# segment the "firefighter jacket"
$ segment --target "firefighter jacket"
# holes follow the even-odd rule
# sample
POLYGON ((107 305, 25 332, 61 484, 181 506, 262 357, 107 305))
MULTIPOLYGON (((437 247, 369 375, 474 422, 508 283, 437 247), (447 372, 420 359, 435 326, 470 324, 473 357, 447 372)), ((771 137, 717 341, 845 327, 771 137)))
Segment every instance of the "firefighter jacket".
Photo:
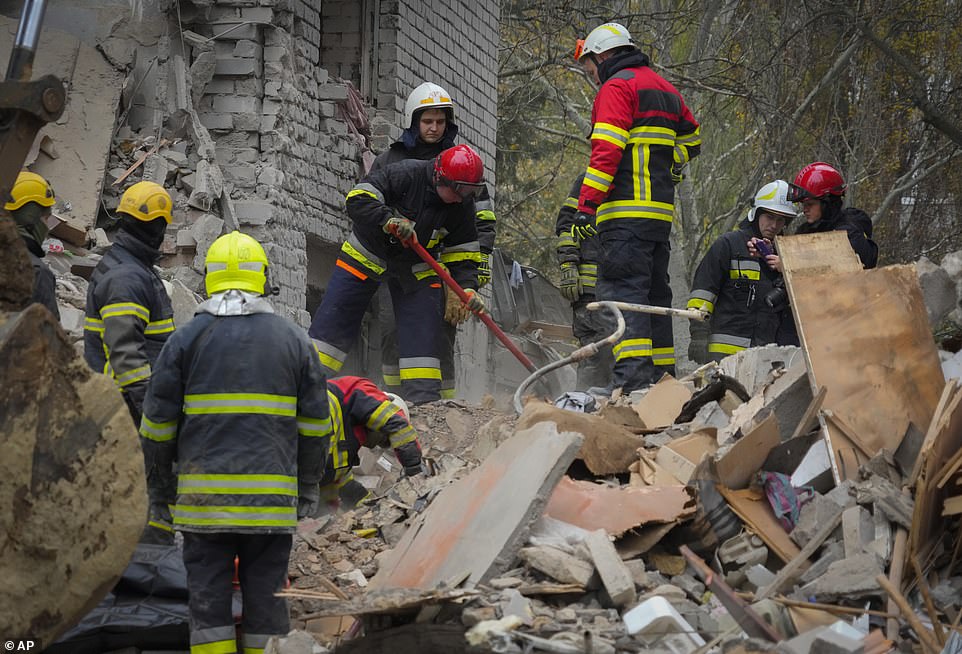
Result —
POLYGON ((558 213, 555 229, 557 238, 556 249, 558 264, 576 263, 583 287, 582 298, 587 296, 594 297, 597 278, 599 254, 599 240, 594 237, 583 239, 577 237, 572 234, 572 228, 578 208, 578 197, 583 181, 584 175, 580 175, 575 181, 568 196, 558 213))
POLYGON ((399 462, 405 468, 420 466, 421 454, 417 432, 397 406, 369 379, 351 376, 342 376, 328 380, 328 388, 331 410, 332 434, 329 460, 324 482, 334 479, 335 471, 352 468, 360 463, 358 452, 361 447, 389 446, 394 449, 399 462))
POLYGON ((165 342, 174 331, 172 304, 160 278, 151 265, 159 258, 159 252, 125 231, 119 231, 113 244, 92 273, 87 292, 84 332, 84 355, 87 362, 95 371, 110 375, 125 394, 135 396, 138 411, 155 363, 165 342))
MULTIPOLYGON (((390 164, 409 159, 432 160, 444 150, 453 147, 459 126, 448 120, 446 132, 440 141, 434 144, 426 144, 417 137, 417 127, 410 127, 404 131, 401 138, 376 157, 369 172, 374 172, 390 164)), ((493 202, 486 186, 475 201, 475 215, 480 251, 488 256, 493 250, 496 236, 496 219, 493 202)))
POLYGON ((617 220, 618 226, 628 227, 634 235, 646 240, 668 242, 674 211, 674 185, 680 180, 682 167, 699 153, 701 141, 699 126, 677 90, 666 80, 651 70, 647 56, 636 50, 615 55, 601 64, 599 71, 603 83, 595 99, 592 110, 591 156, 580 192, 579 210, 596 216, 598 231, 615 226, 609 222, 617 220))
POLYGON ((60 314, 56 296, 56 281, 52 272, 43 260, 45 253, 41 245, 33 238, 22 236, 23 241, 27 249, 29 258, 34 271, 34 286, 31 301, 45 306, 59 322, 60 314))
POLYGON ((747 244, 752 237, 760 237, 753 224, 746 219, 739 225, 739 229, 724 234, 714 242, 696 269, 691 296, 687 304, 687 308, 705 311, 711 314, 711 335, 709 339, 708 352, 710 356, 721 357, 752 347, 776 342, 778 329, 787 309, 774 310, 764 301, 781 275, 772 269, 761 259, 749 255, 747 244))
POLYGON ((236 290, 217 294, 199 306, 193 319, 169 339, 155 367, 139 429, 144 450, 151 503, 171 503, 174 527, 188 532, 292 533, 296 527, 299 483, 307 486, 320 482, 329 449, 331 427, 326 381, 315 349, 304 332, 291 322, 275 314, 268 300, 236 290), (176 483, 171 469, 175 460, 177 467, 176 483))
POLYGON ((386 273, 395 276, 403 288, 409 289, 419 281, 436 277, 436 273, 411 250, 383 231, 383 226, 395 212, 415 222, 417 239, 434 258, 446 266, 454 279, 464 288, 478 289, 478 266, 481 256, 476 227, 474 203, 470 200, 449 204, 440 199, 434 185, 434 161, 405 160, 385 167, 366 176, 348 194, 346 200, 347 211, 354 224, 352 233, 344 244, 337 264, 362 279, 379 278, 386 273))
POLYGON ((871 219, 866 212, 855 208, 834 208, 823 202, 823 209, 828 215, 812 225, 804 221, 797 229, 796 234, 804 234, 831 231, 845 231, 852 247, 866 269, 870 269, 876 267, 878 259, 878 246, 872 239, 873 227, 871 219))

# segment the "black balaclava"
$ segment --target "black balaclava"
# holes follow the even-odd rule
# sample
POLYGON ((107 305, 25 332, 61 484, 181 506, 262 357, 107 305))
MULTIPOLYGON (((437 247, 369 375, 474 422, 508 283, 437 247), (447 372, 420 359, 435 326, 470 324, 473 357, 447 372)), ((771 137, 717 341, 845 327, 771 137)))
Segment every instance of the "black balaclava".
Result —
POLYGON ((120 221, 120 228, 133 236, 137 239, 155 250, 159 250, 164 238, 167 222, 162 216, 150 221, 142 221, 132 216, 121 214, 120 221))
POLYGON ((49 232, 46 222, 46 218, 50 213, 50 208, 42 206, 35 202, 28 202, 19 208, 10 212, 13 216, 15 220, 19 234, 23 237, 32 240, 39 246, 43 243, 49 232))

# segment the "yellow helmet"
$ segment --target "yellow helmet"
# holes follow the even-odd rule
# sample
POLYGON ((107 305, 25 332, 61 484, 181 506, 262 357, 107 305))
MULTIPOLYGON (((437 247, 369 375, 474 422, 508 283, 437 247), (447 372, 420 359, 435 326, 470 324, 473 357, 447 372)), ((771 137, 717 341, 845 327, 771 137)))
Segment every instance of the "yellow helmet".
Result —
POLYGON ((9 211, 18 209, 29 202, 34 202, 44 207, 52 207, 55 203, 55 196, 52 188, 45 178, 38 174, 27 171, 21 171, 10 193, 9 201, 5 203, 4 208, 9 211))
POLYGON ((148 222, 163 217, 169 225, 172 221, 172 201, 170 196, 164 188, 156 183, 148 181, 141 181, 128 188, 121 197, 117 212, 127 214, 141 221, 148 222))
POLYGON ((208 295, 235 289, 259 294, 263 294, 265 290, 268 262, 265 251, 258 241, 252 237, 237 231, 233 231, 216 239, 209 248, 205 262, 206 275, 205 284, 208 295))

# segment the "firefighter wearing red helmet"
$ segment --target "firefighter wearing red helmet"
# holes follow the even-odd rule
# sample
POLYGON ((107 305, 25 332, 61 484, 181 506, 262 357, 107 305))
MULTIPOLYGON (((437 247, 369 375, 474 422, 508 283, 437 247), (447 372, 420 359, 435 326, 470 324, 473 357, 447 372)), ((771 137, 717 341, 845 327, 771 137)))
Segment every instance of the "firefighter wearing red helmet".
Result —
POLYGON ((837 169, 825 162, 814 162, 801 169, 790 186, 789 200, 801 204, 805 220, 796 230, 796 234, 803 234, 830 231, 845 231, 852 247, 865 268, 873 268, 877 265, 878 255, 878 247, 872 239, 873 226, 870 218, 866 212, 853 207, 843 208, 843 201, 847 186, 843 177, 837 169))
MULTIPOLYGON (((371 167, 371 171, 407 159, 427 160, 436 158, 441 152, 454 146, 459 130, 454 99, 446 89, 434 83, 424 82, 412 90, 406 101, 401 126, 403 131, 399 139, 378 155, 371 167)), ((442 378, 441 395, 445 400, 456 396, 454 352, 458 323, 468 317, 458 310, 461 305, 453 291, 445 289, 444 301, 445 319, 442 323, 440 353, 442 378)), ((386 288, 382 287, 377 297, 378 319, 381 329, 381 361, 383 381, 386 389, 400 393, 400 385, 395 317, 386 288)), ((475 199, 475 220, 480 248, 479 285, 484 286, 490 279, 490 255, 494 248, 497 222, 492 199, 486 187, 475 199)))
POLYGON ((360 331, 363 315, 381 282, 388 285, 398 327, 399 374, 403 396, 415 405, 440 399, 441 374, 438 348, 441 325, 441 283, 435 272, 404 244, 414 237, 440 262, 471 297, 470 311, 483 311, 484 305, 477 292, 480 251, 476 227, 474 199, 484 188, 482 157, 467 145, 459 145, 442 152, 433 160, 404 160, 367 174, 347 195, 346 208, 354 228, 342 247, 321 304, 314 316, 309 332, 330 377, 338 375, 360 331))

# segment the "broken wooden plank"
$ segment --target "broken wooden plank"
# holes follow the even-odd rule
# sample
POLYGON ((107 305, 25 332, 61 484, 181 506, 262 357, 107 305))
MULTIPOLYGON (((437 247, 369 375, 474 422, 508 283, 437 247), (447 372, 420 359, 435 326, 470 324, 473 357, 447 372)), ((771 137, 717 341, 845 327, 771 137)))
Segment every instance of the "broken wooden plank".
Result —
POLYGON ((951 497, 944 500, 942 514, 944 516, 954 515, 962 513, 962 496, 954 496, 956 497, 951 497))
POLYGON ((928 582, 916 557, 912 556, 911 561, 916 578, 918 589, 923 599, 923 603, 933 626, 935 636, 940 646, 944 646, 946 642, 946 638, 932 597, 928 582))
POLYGON ((777 420, 774 414, 769 414, 762 422, 736 442, 715 464, 717 474, 722 484, 731 489, 740 489, 748 486, 753 476, 761 469, 771 450, 781 442, 777 420))
POLYGON ((840 506, 834 517, 823 525, 819 530, 792 560, 782 568, 769 585, 759 592, 756 599, 760 600, 769 598, 776 593, 780 591, 783 586, 791 581, 799 574, 809 567, 809 559, 814 553, 835 530, 841 522, 843 511, 840 506))
POLYGON ((926 650, 933 654, 940 654, 941 648, 930 630, 925 627, 918 618, 908 601, 901 593, 885 576, 880 574, 875 579, 881 587, 896 604, 901 612, 903 617, 909 624, 916 633, 926 650))
POLYGON ((482 594, 477 590, 458 588, 441 588, 429 590, 410 588, 380 588, 367 591, 348 600, 338 599, 334 594, 298 589, 287 589, 276 592, 277 596, 295 599, 315 599, 320 605, 319 609, 301 617, 305 621, 317 618, 339 616, 354 616, 390 613, 419 609, 426 605, 471 598, 482 594))
POLYGON ((614 604, 620 607, 633 602, 636 598, 634 579, 631 573, 622 561, 617 552, 606 531, 599 529, 589 533, 585 541, 586 546, 606 591, 614 604))
POLYGON ((774 553, 786 563, 791 562, 802 550, 792 541, 782 526, 777 520, 768 502, 763 493, 758 493, 753 489, 737 490, 729 489, 720 484, 716 487, 739 518, 771 548, 774 553))
POLYGON ((370 584, 371 588, 431 588, 467 570, 469 574, 467 584, 471 587, 506 568, 512 563, 532 523, 540 516, 550 493, 573 460, 583 441, 579 434, 567 432, 559 433, 553 423, 540 423, 531 429, 519 431, 503 443, 466 477, 443 489, 423 513, 418 516, 395 548, 386 555, 370 584))
POLYGON ((802 275, 822 275, 832 273, 856 272, 862 270, 863 266, 851 247, 846 233, 839 231, 777 237, 776 244, 781 260, 786 278, 802 275))
POLYGON ((656 487, 625 487, 617 488, 585 481, 576 481, 565 476, 556 486, 545 510, 546 515, 591 531, 602 529, 616 537, 628 530, 651 523, 671 523, 694 514, 696 504, 684 485, 656 487))

